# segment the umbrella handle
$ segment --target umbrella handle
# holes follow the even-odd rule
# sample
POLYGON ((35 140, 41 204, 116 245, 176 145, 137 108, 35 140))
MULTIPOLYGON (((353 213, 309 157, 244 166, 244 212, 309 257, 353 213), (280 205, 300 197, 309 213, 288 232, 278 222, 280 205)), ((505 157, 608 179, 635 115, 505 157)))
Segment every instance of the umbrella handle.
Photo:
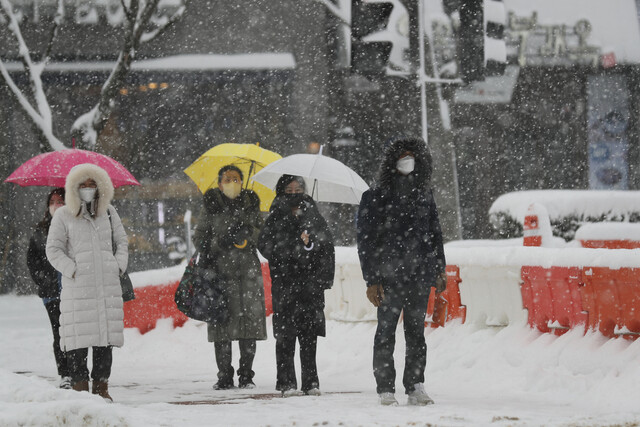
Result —
POLYGON ((248 184, 253 171, 255 166, 255 161, 252 160, 251 163, 248 174, 247 178, 245 180, 245 189, 248 189, 248 184))

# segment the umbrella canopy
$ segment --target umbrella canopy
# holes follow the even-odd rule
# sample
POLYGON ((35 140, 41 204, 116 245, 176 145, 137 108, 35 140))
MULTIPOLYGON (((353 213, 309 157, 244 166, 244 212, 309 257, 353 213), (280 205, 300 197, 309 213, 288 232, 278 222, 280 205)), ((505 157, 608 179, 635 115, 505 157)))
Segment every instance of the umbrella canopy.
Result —
POLYGON ((79 164, 90 163, 98 166, 105 170, 111 179, 114 187, 126 185, 140 185, 131 173, 120 163, 108 156, 91 151, 76 149, 64 149, 38 155, 28 160, 13 172, 4 182, 14 183, 23 186, 39 186, 64 187, 66 178, 71 168, 79 164))
POLYGON ((316 201, 354 204, 359 204, 363 192, 369 188, 365 181, 355 172, 347 166, 335 159, 320 154, 295 154, 274 162, 264 168, 253 177, 254 181, 259 182, 270 188, 275 189, 278 179, 284 174, 300 176, 305 180, 307 190, 316 201))
POLYGON ((279 154, 262 148, 257 144, 247 144, 225 143, 216 146, 207 151, 188 167, 184 171, 196 184, 199 190, 204 193, 211 188, 218 188, 218 172, 221 167, 232 164, 240 169, 244 176, 244 188, 250 189, 256 192, 260 199, 260 209, 267 212, 275 196, 275 192, 259 183, 250 182, 251 177, 267 165, 281 158, 279 154))

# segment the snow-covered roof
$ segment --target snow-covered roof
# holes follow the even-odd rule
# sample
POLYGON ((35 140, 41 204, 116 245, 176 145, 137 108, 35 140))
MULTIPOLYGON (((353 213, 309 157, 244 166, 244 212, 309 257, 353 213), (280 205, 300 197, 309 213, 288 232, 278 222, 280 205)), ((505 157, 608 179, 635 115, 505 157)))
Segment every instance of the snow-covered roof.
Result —
POLYGON ((541 25, 565 25, 572 28, 579 20, 586 19, 591 23, 591 31, 587 40, 590 45, 600 46, 602 53, 614 53, 618 63, 640 63, 640 30, 635 0, 504 0, 505 7, 508 13, 513 12, 520 17, 530 16, 533 12, 537 12, 537 22, 541 25))
MULTIPOLYGON (((202 54, 178 55, 161 58, 137 60, 132 63, 132 71, 162 71, 166 70, 179 71, 214 71, 237 70, 284 70, 295 69, 297 63, 292 53, 248 53, 246 54, 232 54, 228 55, 216 54, 202 54)), ((114 68, 115 62, 107 61, 79 61, 77 62, 52 62, 47 65, 45 71, 55 71, 59 72, 70 71, 109 71, 114 68)), ((14 62, 5 64, 8 71, 20 71, 24 68, 21 63, 14 62)))
POLYGON ((631 213, 640 212, 640 191, 601 191, 579 190, 531 190, 529 191, 521 191, 504 194, 497 198, 490 208, 489 213, 505 212, 518 221, 522 221, 530 204, 539 203, 545 206, 551 219, 574 215, 581 217, 599 217, 604 215, 608 217, 620 217, 629 218, 631 213))

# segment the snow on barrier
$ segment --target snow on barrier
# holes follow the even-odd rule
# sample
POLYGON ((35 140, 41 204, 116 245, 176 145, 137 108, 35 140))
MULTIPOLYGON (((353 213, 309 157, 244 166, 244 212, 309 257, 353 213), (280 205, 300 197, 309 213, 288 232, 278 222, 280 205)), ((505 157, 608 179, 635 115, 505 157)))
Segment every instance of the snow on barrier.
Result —
POLYGON ((640 248, 640 223, 602 222, 597 223, 588 223, 583 225, 576 231, 575 240, 579 241, 583 247, 590 248, 629 249, 633 249, 640 248))

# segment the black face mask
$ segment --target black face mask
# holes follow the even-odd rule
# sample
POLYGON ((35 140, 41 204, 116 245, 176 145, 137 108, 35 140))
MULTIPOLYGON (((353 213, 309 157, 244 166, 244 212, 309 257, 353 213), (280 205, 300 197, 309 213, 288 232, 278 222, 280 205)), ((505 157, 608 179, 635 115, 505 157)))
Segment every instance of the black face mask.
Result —
POLYGON ((289 194, 285 193, 285 200, 287 201, 287 205, 291 208, 296 208, 301 206, 303 202, 303 198, 304 194, 302 193, 295 193, 289 194))

